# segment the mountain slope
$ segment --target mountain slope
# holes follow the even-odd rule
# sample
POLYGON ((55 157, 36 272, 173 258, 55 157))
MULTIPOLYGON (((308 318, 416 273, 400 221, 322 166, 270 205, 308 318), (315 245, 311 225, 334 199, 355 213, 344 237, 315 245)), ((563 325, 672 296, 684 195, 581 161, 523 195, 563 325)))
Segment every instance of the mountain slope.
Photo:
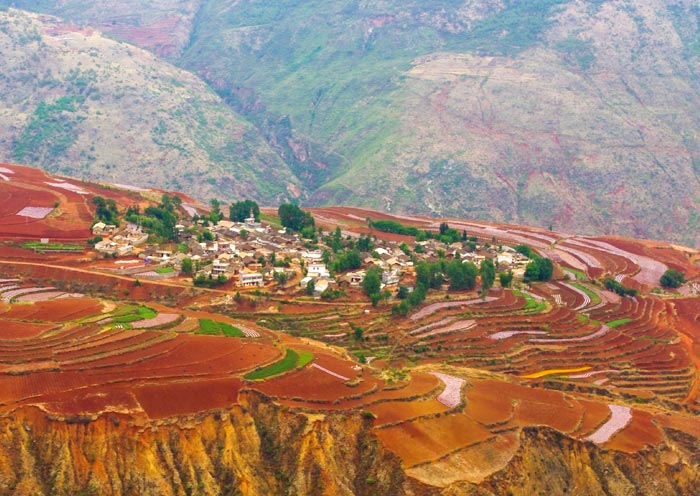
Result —
MULTIPOLYGON (((700 119, 696 22, 696 2, 672 5, 656 1, 576 2, 437 2, 429 6, 394 2, 348 7, 345 2, 294 3, 275 10, 270 3, 207 4, 199 18, 202 27, 221 27, 202 35, 195 31, 192 44, 181 62, 216 84, 224 73, 241 87, 253 88, 270 113, 290 116, 292 130, 310 141, 324 143, 344 160, 334 173, 312 196, 313 203, 357 203, 400 211, 474 216, 575 230, 612 232, 697 242, 698 217, 690 210, 700 197, 698 174, 700 140, 696 130, 700 119), (253 69, 236 75, 230 67, 238 63, 253 69), (252 65, 255 56, 266 62, 252 65)), ((240 108, 254 115, 258 108, 244 106, 240 108)))
POLYGON ((4 70, 0 78, 0 91, 4 96, 0 105, 0 159, 39 166, 47 170, 87 178, 181 190, 204 199, 248 197, 270 202, 287 195, 286 186, 297 188, 295 179, 280 159, 260 137, 255 128, 228 108, 207 86, 191 74, 164 63, 146 51, 107 39, 88 28, 84 30, 62 25, 49 18, 12 10, 0 13, 0 58, 4 70))
POLYGON ((118 2, 106 0, 72 0, 56 2, 52 0, 15 0, 1 4, 25 10, 46 13, 62 17, 82 26, 92 26, 116 39, 129 42, 147 49, 164 58, 173 58, 179 56, 188 42, 195 16, 203 0, 153 0, 146 2, 139 0, 125 0, 118 2))
MULTIPOLYGON (((78 22, 90 22, 115 33, 139 26, 166 37, 168 29, 157 30, 159 20, 171 18, 190 28, 188 40, 175 43, 169 59, 203 77, 229 104, 250 119, 309 191, 311 204, 354 203, 400 212, 431 213, 527 223, 564 230, 611 233, 670 239, 692 244, 699 241, 700 216, 693 210, 700 197, 700 105, 700 38, 700 1, 627 0, 518 2, 510 0, 469 0, 354 2, 342 1, 160 0, 155 7, 127 3, 114 13, 95 0, 83 11, 64 2, 47 1, 26 8, 49 11, 78 22)), ((130 40, 152 49, 152 41, 132 36, 130 40)))

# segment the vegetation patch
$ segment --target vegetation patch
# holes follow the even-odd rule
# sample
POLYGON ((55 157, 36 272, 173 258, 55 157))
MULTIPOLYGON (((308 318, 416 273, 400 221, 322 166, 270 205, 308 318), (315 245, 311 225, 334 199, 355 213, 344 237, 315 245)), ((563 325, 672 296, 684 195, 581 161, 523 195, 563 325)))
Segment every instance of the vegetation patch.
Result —
POLYGON ((129 306, 122 307, 118 310, 116 315, 112 317, 112 322, 124 324, 142 320, 151 319, 157 316, 157 311, 145 306, 133 306, 129 305, 129 306))
POLYGON ((212 335, 219 336, 223 334, 227 337, 245 337, 243 331, 238 328, 227 323, 215 321, 211 319, 199 319, 199 323, 200 329, 194 334, 212 335))
POLYGON ((83 251, 85 246, 71 244, 53 243, 42 243, 35 241, 30 241, 32 242, 27 242, 20 245, 24 248, 32 250, 41 251, 83 251))
POLYGON ((606 323, 605 325, 611 328, 615 328, 628 323, 632 322, 634 320, 631 318, 622 318, 606 323))
POLYGON ((585 273, 579 270, 568 267, 567 266, 566 271, 572 273, 578 281, 586 281, 587 277, 585 273))
POLYGON ((272 364, 249 373, 243 377, 247 380, 259 380, 282 374, 295 368, 300 361, 300 355, 292 349, 287 349, 285 357, 278 361, 272 364))
POLYGON ((534 298, 529 294, 518 291, 514 291, 514 295, 523 297, 526 301, 526 305, 521 309, 524 311, 530 313, 539 313, 544 311, 548 308, 544 301, 539 301, 534 298))
POLYGON ((296 366, 297 370, 298 369, 302 368, 313 360, 314 356, 313 353, 306 351, 301 351, 299 352, 298 353, 299 357, 296 366))

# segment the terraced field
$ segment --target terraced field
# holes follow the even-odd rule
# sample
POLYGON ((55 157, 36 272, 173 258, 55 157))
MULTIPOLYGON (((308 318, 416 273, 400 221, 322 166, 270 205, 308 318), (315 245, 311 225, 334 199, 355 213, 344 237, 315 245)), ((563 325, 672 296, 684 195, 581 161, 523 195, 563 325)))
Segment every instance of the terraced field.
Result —
MULTIPOLYGON (((661 268, 684 262, 691 284, 698 282, 696 268, 685 254, 676 257, 668 246, 661 260, 653 261, 651 248, 628 241, 571 237, 521 228, 464 222, 473 233, 503 242, 528 242, 558 263, 554 281, 526 284, 518 280, 513 288, 492 287, 488 292, 432 289, 424 302, 402 318, 392 312, 392 299, 373 306, 358 289, 348 288, 346 295, 332 301, 282 294, 246 295, 257 304, 216 306, 208 294, 180 290, 177 303, 166 306, 134 292, 130 301, 92 297, 60 290, 46 279, 59 270, 50 266, 23 270, 0 263, 0 418, 37 406, 53 418, 91 420, 108 413, 124 414, 143 423, 173 421, 207 411, 224 412, 251 395, 313 419, 357 414, 386 449, 397 455, 407 476, 439 488, 460 481, 478 483, 506 468, 520 451, 526 433, 550 429, 574 442, 622 453, 646 453, 652 450, 683 453, 678 440, 700 439, 700 298, 651 291, 651 282, 661 268), (636 297, 622 297, 604 289, 600 278, 611 277, 641 290, 636 297)), ((322 209, 323 221, 352 235, 364 232, 362 212, 322 209)), ((416 226, 433 226, 435 220, 410 218, 416 226)))
POLYGON ((92 417, 108 411, 149 418, 155 418, 194 413, 215 408, 224 408, 236 402, 238 392, 243 385, 242 375, 260 364, 276 360, 281 352, 272 345, 269 338, 260 338, 261 332, 254 331, 258 339, 248 338, 242 331, 239 338, 220 338, 177 332, 173 329, 187 316, 186 312, 170 313, 136 305, 111 303, 84 297, 65 298, 20 302, 18 295, 49 289, 24 286, 20 280, 14 280, 17 289, 5 291, 5 302, 0 310, 0 415, 7 414, 21 407, 36 406, 58 417, 81 416, 92 417))

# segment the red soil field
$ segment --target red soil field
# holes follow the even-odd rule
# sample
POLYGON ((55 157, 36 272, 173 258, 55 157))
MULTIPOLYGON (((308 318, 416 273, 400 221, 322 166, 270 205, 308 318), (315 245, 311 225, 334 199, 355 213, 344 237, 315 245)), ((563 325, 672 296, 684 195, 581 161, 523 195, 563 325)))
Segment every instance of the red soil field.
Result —
POLYGON ((433 418, 405 422, 399 425, 375 430, 375 434, 386 447, 398 455, 406 467, 410 467, 420 463, 435 460, 457 449, 485 441, 494 435, 475 421, 460 413, 455 413, 449 415, 433 418))
POLYGON ((34 320, 39 320, 47 322, 65 322, 82 318, 100 313, 102 309, 102 304, 95 300, 87 298, 68 298, 66 299, 52 300, 27 304, 13 304, 9 310, 1 315, 3 319, 34 320))
POLYGON ((696 263, 698 256, 694 250, 688 250, 676 247, 664 242, 645 240, 635 240, 626 238, 610 237, 599 238, 599 239, 628 252, 652 258, 666 264, 671 268, 682 271, 686 274, 686 278, 690 279, 700 274, 700 269, 696 263))
POLYGON ((607 405, 603 403, 579 399, 578 402, 583 406, 583 415, 580 423, 574 435, 580 438, 586 437, 596 431, 602 424, 606 422, 610 415, 610 411, 607 405))
MULTIPOLYGON (((330 403, 336 401, 340 402, 352 396, 365 394, 375 389, 377 385, 377 379, 369 375, 355 387, 346 385, 344 381, 320 370, 307 365, 304 369, 258 383, 251 383, 249 387, 270 396, 281 398, 300 398, 312 402, 330 403)), ((357 372, 350 376, 345 376, 355 379, 357 372)), ((333 365, 325 368, 335 371, 333 365)))
POLYGON ((497 381, 485 380, 483 381, 471 380, 472 386, 466 388, 466 404, 465 413, 475 420, 484 425, 488 425, 504 423, 510 420, 513 414, 513 405, 511 396, 502 392, 500 386, 501 383, 497 381))
POLYGON ((67 418, 79 416, 93 416, 109 412, 118 412, 132 415, 139 414, 142 409, 131 391, 127 388, 119 385, 115 386, 105 386, 93 388, 82 388, 77 390, 45 395, 37 406, 51 414, 67 418))
MULTIPOLYGON (((154 418, 223 407, 234 402, 242 380, 230 375, 252 368, 261 360, 274 359, 279 351, 259 341, 201 336, 178 336, 153 348, 167 346, 161 352, 146 356, 134 363, 132 353, 118 354, 101 360, 98 355, 82 370, 56 370, 62 363, 55 360, 52 370, 39 370, 23 375, 0 375, 0 402, 11 408, 21 405, 39 405, 65 415, 90 412, 97 413, 109 402, 113 391, 122 389, 126 386, 133 390, 149 415, 154 418), (72 391, 78 393, 73 400, 68 401, 65 395, 72 391), (83 392, 89 390, 95 394, 85 396, 83 392), (97 401, 100 395, 108 399, 97 401)), ((138 334, 147 348, 139 351, 149 352, 146 337, 156 332, 138 334)), ((96 349, 88 348, 83 353, 97 353, 96 349)), ((40 369, 45 367, 40 362, 35 366, 40 369)), ((5 360, 0 349, 0 362, 5 360)))
POLYGON ((37 337, 44 332, 50 329, 55 328, 55 324, 40 324, 0 319, 0 343, 3 340, 23 340, 37 337))
POLYGON ((386 424, 392 424, 424 416, 430 416, 447 411, 449 408, 436 400, 435 399, 408 402, 406 401, 395 401, 385 402, 369 406, 367 410, 375 414, 378 418, 375 422, 375 426, 380 426, 386 424))
POLYGON ((660 443, 663 439, 663 434, 655 424, 654 418, 650 413, 638 410, 633 410, 632 418, 628 425, 613 435, 610 441, 605 444, 606 448, 629 453, 635 453, 646 448, 647 446, 660 443))
MULTIPOLYGON (((47 262, 42 263, 30 258, 31 261, 0 261, 0 274, 4 277, 15 277, 19 276, 44 280, 48 284, 62 287, 66 285, 72 290, 86 293, 86 288, 94 290, 103 295, 121 297, 128 293, 129 300, 155 301, 161 298, 174 299, 181 298, 188 288, 165 282, 156 282, 140 280, 140 286, 135 286, 133 279, 119 276, 94 272, 85 269, 63 265, 56 265, 47 262)), ((23 251, 31 257, 32 252, 23 251)))
POLYGON ((565 433, 573 432, 579 424, 583 415, 583 408, 579 405, 573 402, 568 402, 560 394, 558 398, 552 397, 550 401, 538 401, 522 400, 516 405, 514 415, 513 423, 520 426, 539 425, 546 425, 565 433))
MULTIPOLYGON (((2 168, 12 170, 13 174, 5 173, 9 181, 0 180, 2 187, 0 194, 0 239, 31 239, 48 238, 53 241, 67 241, 82 242, 91 237, 90 226, 94 217, 94 206, 91 202, 92 196, 100 196, 116 200, 118 207, 122 210, 131 205, 138 204, 145 208, 149 203, 136 192, 113 188, 106 188, 98 184, 74 179, 64 179, 52 176, 38 169, 15 165, 0 164, 2 168), (29 206, 52 208, 57 201, 59 207, 43 220, 14 215, 24 207, 29 206), (79 188, 88 194, 80 194, 57 185, 65 182, 79 188)), ((192 198, 178 194, 184 201, 193 202, 192 198)))
POLYGON ((135 388, 134 393, 137 399, 149 417, 155 419, 179 415, 196 413, 202 411, 225 408, 230 405, 236 403, 239 391, 243 383, 240 378, 223 378, 225 379, 206 380, 191 382, 174 382, 163 384, 148 384, 135 388))

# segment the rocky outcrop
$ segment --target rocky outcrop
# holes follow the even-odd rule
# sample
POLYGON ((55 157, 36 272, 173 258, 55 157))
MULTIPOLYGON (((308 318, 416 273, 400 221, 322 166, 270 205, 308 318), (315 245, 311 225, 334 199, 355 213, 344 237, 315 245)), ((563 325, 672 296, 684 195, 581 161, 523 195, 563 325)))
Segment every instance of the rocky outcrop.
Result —
POLYGON ((309 415, 288 411, 253 393, 242 394, 241 403, 224 412, 212 413, 165 423, 137 425, 125 417, 107 415, 95 420, 77 418, 51 419, 38 409, 24 410, 0 421, 0 495, 51 495, 73 494, 178 496, 197 494, 220 495, 247 494, 336 495, 375 494, 401 494, 404 478, 398 459, 383 449, 370 433, 371 421, 359 415, 309 415))
POLYGON ((258 393, 242 393, 241 404, 222 412, 211 412, 188 418, 144 425, 116 415, 107 415, 95 420, 77 418, 51 419, 37 409, 24 410, 0 421, 0 495, 48 495, 79 494, 119 495, 248 495, 271 494, 304 495, 447 495, 622 494, 666 495, 691 494, 697 489, 698 467, 697 440, 678 431, 666 430, 668 445, 633 454, 605 450, 591 443, 581 443, 548 428, 524 428, 520 433, 520 448, 507 466, 478 484, 460 482, 441 488, 428 486, 405 475, 398 458, 384 448, 371 433, 371 420, 360 414, 314 414, 292 411, 273 403, 258 393))

